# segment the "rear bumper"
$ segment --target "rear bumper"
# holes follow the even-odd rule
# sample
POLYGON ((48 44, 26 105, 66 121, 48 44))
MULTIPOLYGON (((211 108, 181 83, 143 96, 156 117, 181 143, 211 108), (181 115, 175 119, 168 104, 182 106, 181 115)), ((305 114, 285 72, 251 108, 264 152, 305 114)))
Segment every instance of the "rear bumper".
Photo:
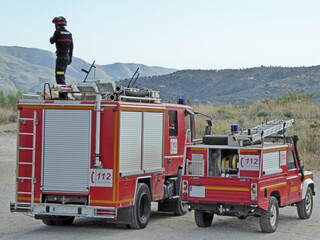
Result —
POLYGON ((190 202, 188 203, 190 206, 190 210, 198 210, 208 212, 219 215, 232 216, 238 216, 236 217, 245 216, 261 216, 262 212, 262 209, 257 205, 234 205, 218 203, 217 204, 199 203, 190 202))
POLYGON ((52 204, 46 204, 40 203, 42 204, 21 203, 17 203, 11 202, 10 205, 10 212, 19 212, 28 213, 34 215, 37 219, 45 218, 51 216, 64 216, 87 217, 104 218, 111 219, 117 219, 117 209, 113 207, 98 207, 94 206, 74 205, 52 204))

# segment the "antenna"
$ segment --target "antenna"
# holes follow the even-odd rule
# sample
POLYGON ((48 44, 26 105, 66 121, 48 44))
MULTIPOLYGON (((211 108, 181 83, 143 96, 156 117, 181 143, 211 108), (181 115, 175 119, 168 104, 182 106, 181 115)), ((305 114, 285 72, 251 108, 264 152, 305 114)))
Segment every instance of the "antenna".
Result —
POLYGON ((132 85, 133 86, 134 86, 139 76, 139 73, 138 73, 132 85))
MULTIPOLYGON (((127 87, 129 88, 131 83, 133 79, 137 73, 139 69, 139 67, 138 67, 135 72, 131 78, 127 87)), ((134 84, 139 75, 139 72, 138 75, 135 80, 134 82, 134 84)))
POLYGON ((92 69, 92 68, 96 68, 96 66, 94 66, 95 62, 95 60, 94 60, 88 71, 84 69, 80 69, 87 74, 86 77, 85 77, 83 82, 86 82, 86 80, 89 74, 92 69))

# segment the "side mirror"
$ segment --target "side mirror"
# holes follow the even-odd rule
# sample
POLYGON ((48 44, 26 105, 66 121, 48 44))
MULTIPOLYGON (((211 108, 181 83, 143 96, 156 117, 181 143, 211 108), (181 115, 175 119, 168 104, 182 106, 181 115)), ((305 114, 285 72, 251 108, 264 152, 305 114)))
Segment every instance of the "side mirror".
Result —
POLYGON ((205 135, 210 135, 211 133, 211 126, 206 126, 205 129, 205 135))
POLYGON ((212 120, 211 119, 207 119, 206 122, 207 122, 207 126, 205 128, 205 135, 210 135, 211 134, 212 120))
POLYGON ((304 168, 304 160, 300 160, 300 167, 302 171, 304 168))

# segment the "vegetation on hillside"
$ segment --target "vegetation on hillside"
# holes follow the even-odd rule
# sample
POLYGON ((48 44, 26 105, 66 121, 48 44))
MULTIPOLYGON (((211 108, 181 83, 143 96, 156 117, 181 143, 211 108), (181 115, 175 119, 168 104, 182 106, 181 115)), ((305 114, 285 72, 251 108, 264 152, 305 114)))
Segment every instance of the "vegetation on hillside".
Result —
MULTIPOLYGON (((52 52, 33 48, 0 46, 0 89, 13 90, 22 89, 31 93, 41 92, 43 89, 43 84, 47 82, 51 84, 55 83, 54 71, 56 55, 52 52)), ((117 63, 106 65, 97 65, 100 63, 96 63, 96 67, 91 72, 87 80, 99 80, 102 82, 108 80, 119 80, 131 77, 138 67, 140 68, 140 76, 148 76, 168 74, 176 71, 176 69, 148 66, 141 64, 121 63, 117 63)), ((75 84, 83 81, 85 74, 81 69, 85 69, 88 70, 91 64, 77 57, 73 57, 72 64, 68 66, 66 79, 68 84, 75 84)))
MULTIPOLYGON (((300 140, 298 146, 300 153, 300 158, 305 160, 305 168, 312 170, 320 170, 320 104, 311 103, 312 95, 308 94, 303 91, 288 91, 276 100, 264 99, 253 105, 239 106, 234 106, 230 105, 219 107, 210 104, 194 106, 195 111, 208 115, 212 117, 214 125, 212 130, 212 134, 226 134, 230 132, 230 125, 234 123, 238 124, 240 129, 250 128, 257 125, 272 119, 295 119, 295 123, 293 127, 288 128, 286 135, 298 135, 300 140)), ((0 124, 12 122, 16 122, 16 102, 21 96, 22 92, 12 93, 6 94, 0 90, 0 124)), ((196 119, 197 137, 200 138, 204 133, 206 117, 197 115, 196 119)))
POLYGON ((10 92, 6 94, 4 91, 0 91, 0 124, 10 123, 11 122, 15 122, 16 120, 16 111, 17 103, 18 99, 20 99, 23 93, 23 91, 10 92))
MULTIPOLYGON (((217 106, 222 106, 230 104, 235 105, 250 105, 264 98, 274 100, 282 96, 283 90, 304 91, 309 94, 314 94, 312 101, 320 103, 320 66, 304 67, 268 67, 262 66, 253 68, 241 69, 207 70, 185 70, 179 71, 166 75, 141 78, 137 80, 137 86, 160 90, 160 95, 163 101, 173 100, 178 97, 183 97, 192 101, 195 105, 211 103, 217 106)), ((119 83, 126 85, 128 80, 119 83)))
MULTIPOLYGON (((300 155, 300 158, 305 160, 305 168, 312 170, 320 170, 320 162, 319 158, 320 154, 320 104, 312 103, 311 98, 313 97, 301 91, 295 92, 289 91, 280 98, 273 101, 265 99, 253 105, 247 106, 230 106, 216 107, 212 105, 199 105, 194 107, 196 111, 212 116, 214 125, 212 130, 212 134, 225 134, 230 133, 230 125, 234 123, 238 124, 240 129, 244 129, 253 127, 267 121, 275 119, 282 119, 280 120, 295 118, 295 124, 287 130, 286 134, 287 136, 298 135, 299 139, 298 147, 300 155)), ((204 133, 205 123, 205 118, 200 115, 197 119, 197 137, 201 137, 204 133)))

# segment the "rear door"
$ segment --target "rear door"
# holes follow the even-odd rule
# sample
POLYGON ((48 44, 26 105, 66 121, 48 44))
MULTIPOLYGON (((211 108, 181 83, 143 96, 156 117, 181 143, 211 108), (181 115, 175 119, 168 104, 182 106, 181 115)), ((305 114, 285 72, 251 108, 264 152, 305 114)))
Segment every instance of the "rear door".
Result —
POLYGON ((251 204, 251 194, 250 190, 251 182, 249 181, 242 181, 238 178, 224 177, 198 177, 188 177, 189 183, 189 201, 194 201, 210 203, 222 203, 227 204, 238 205, 251 204))
POLYGON ((299 200, 299 189, 301 181, 300 175, 298 173, 298 169, 295 156, 293 149, 287 151, 287 164, 288 168, 287 183, 288 189, 288 204, 295 202, 299 200))
POLYGON ((91 110, 65 110, 47 109, 44 110, 43 129, 43 153, 42 190, 52 192, 88 192, 88 178, 90 161, 91 143, 91 110))

